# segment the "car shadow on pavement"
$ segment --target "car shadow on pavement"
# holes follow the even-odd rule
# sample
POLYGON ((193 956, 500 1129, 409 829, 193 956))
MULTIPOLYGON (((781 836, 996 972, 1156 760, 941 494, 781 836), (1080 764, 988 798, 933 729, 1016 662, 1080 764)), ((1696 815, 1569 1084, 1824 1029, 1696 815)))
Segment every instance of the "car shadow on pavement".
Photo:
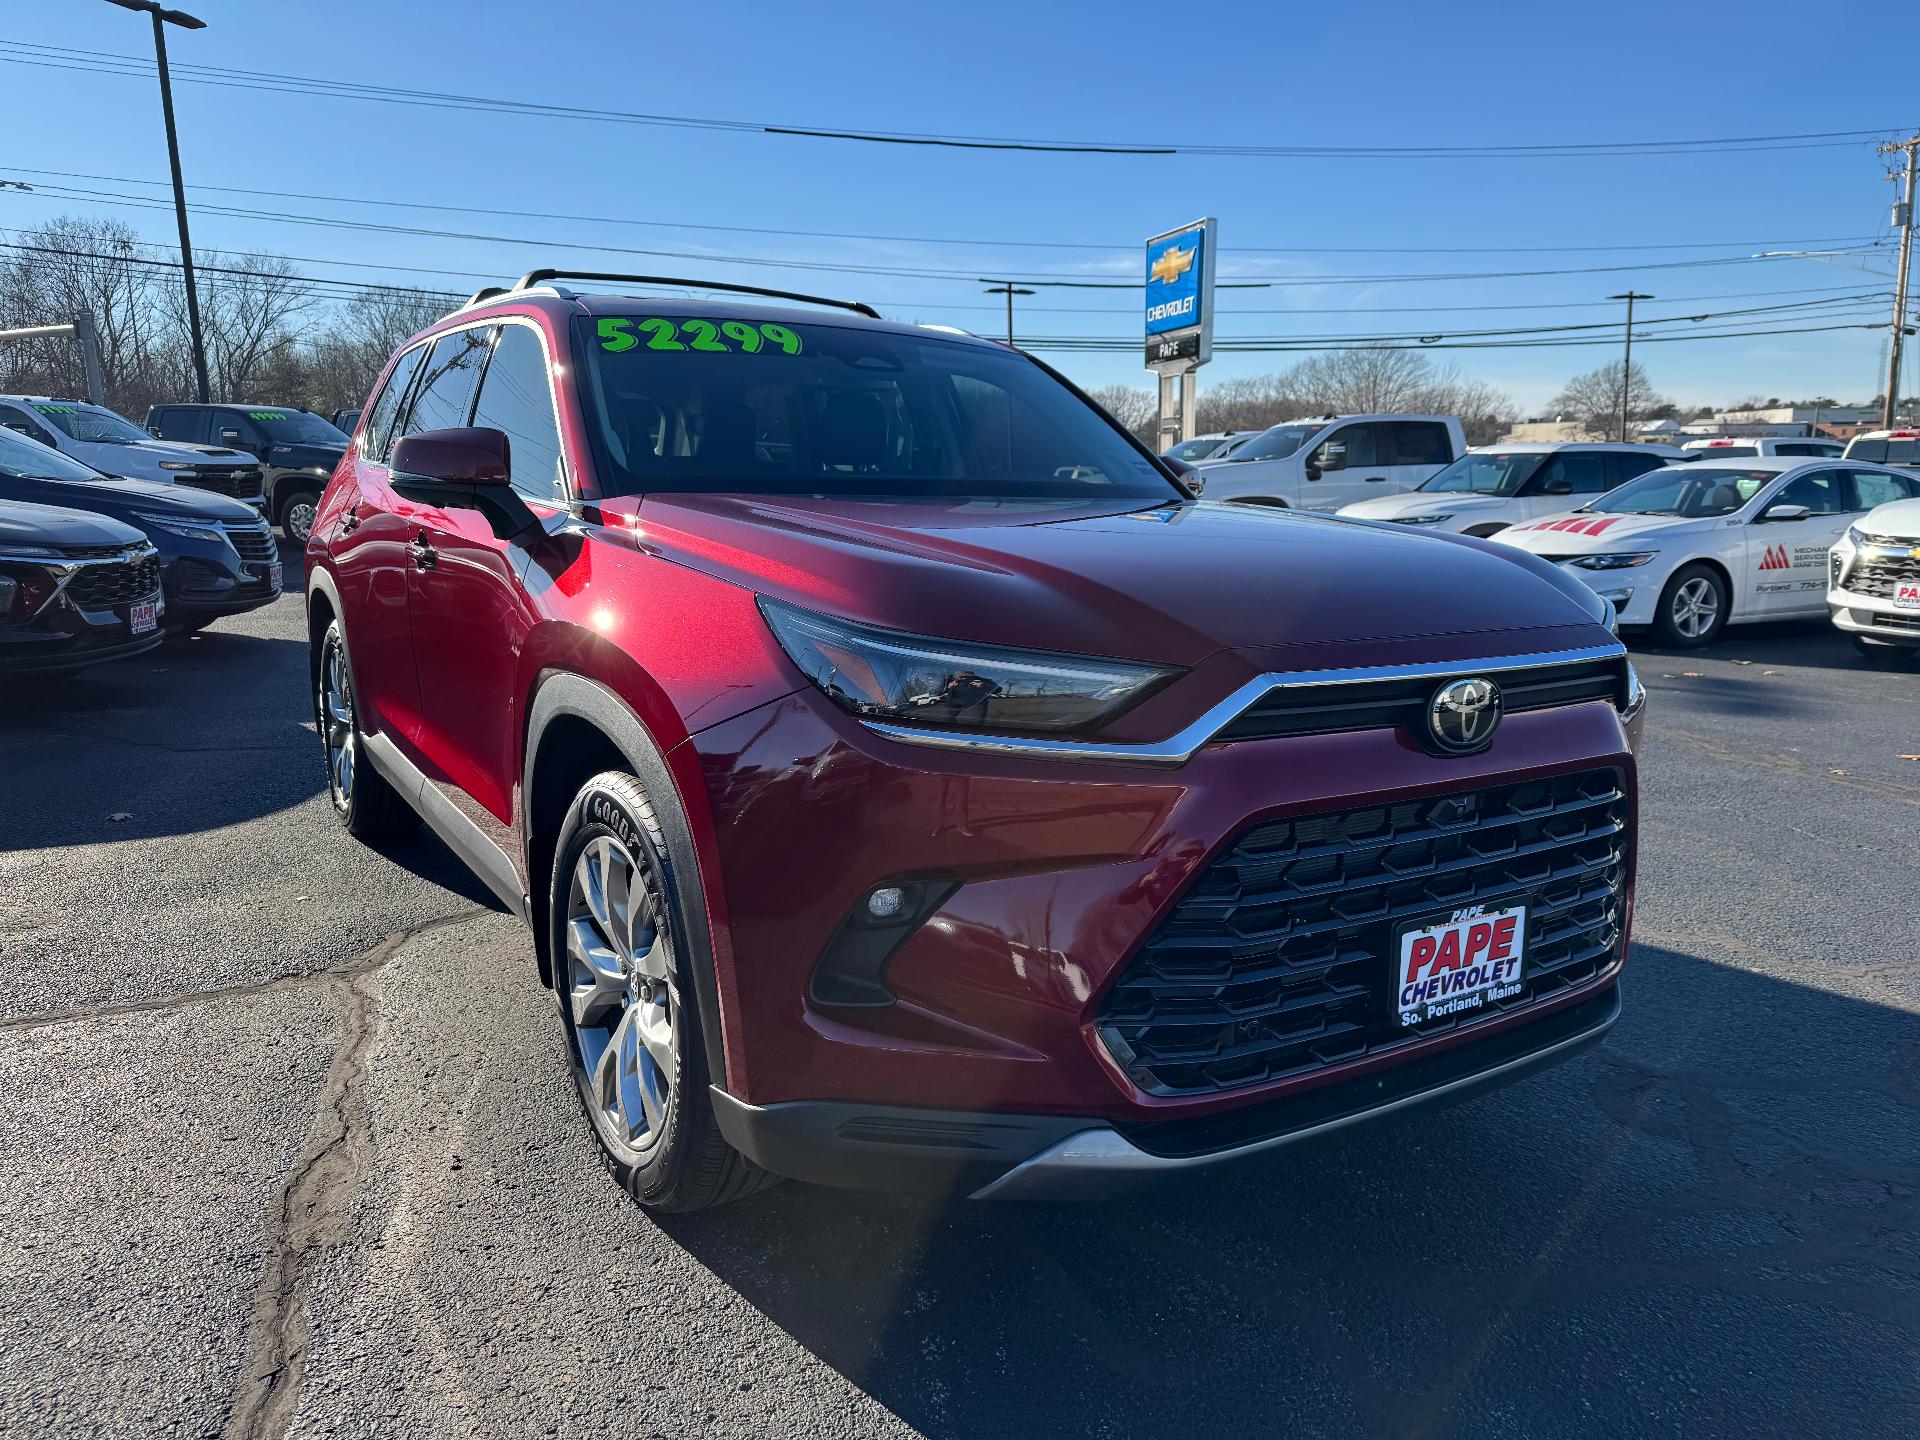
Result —
POLYGON ((1641 946, 1629 971, 1624 1019, 1600 1051, 1471 1104, 1368 1126, 1127 1202, 1087 1207, 974 1204, 786 1186, 740 1209, 659 1220, 669 1235, 847 1379, 927 1436, 1329 1434, 1914 1434, 1920 1425, 1911 1361, 1920 1337, 1920 1017, 1671 950, 1641 946))

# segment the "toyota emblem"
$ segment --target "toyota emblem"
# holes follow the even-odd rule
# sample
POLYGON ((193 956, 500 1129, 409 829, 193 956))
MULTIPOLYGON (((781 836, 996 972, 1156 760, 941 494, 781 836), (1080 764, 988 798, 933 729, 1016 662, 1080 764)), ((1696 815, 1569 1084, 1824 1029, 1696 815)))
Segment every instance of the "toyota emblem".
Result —
POLYGON ((1501 692, 1494 682, 1482 676, 1450 681, 1435 691, 1428 706, 1427 726, 1433 749, 1444 754, 1462 755, 1478 752, 1490 744, 1502 716, 1501 692))

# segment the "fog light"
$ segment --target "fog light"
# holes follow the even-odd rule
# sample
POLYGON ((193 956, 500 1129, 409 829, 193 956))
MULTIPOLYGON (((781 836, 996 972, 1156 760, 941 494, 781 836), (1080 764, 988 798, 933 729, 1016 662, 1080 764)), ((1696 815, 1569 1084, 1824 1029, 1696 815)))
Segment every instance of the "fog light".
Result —
POLYGON ((900 916, 905 911, 906 899, 904 890, 896 885, 876 888, 869 895, 867 901, 867 912, 872 919, 887 920, 900 916))
POLYGON ((1624 608, 1631 599, 1634 592, 1633 588, 1621 588, 1597 592, 1601 598, 1610 602, 1618 609, 1624 608))

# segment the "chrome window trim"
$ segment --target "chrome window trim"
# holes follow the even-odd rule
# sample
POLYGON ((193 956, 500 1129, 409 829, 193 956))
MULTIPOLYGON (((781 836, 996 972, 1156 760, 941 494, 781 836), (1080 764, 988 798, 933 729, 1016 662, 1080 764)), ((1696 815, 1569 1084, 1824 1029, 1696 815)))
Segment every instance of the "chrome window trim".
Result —
POLYGON ((1311 671, 1267 672, 1248 681, 1166 740, 1151 742, 1111 742, 989 735, 927 729, 866 719, 859 721, 869 731, 895 741, 950 750, 1061 760, 1085 760, 1175 766, 1186 762, 1255 701, 1275 689, 1400 679, 1434 679, 1479 674, 1495 674, 1625 657, 1625 645, 1615 644, 1458 662, 1408 664, 1311 671))

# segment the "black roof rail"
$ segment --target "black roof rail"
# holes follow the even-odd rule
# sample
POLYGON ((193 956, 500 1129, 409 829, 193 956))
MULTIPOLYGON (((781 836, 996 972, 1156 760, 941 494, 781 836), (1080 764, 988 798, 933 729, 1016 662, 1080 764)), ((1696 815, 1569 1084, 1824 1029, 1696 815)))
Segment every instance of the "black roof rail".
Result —
MULTIPOLYGON (((874 308, 864 302, 850 301, 748 285, 662 276, 608 272, 571 272, 554 269, 536 269, 521 277, 512 288, 516 292, 558 279, 600 281, 636 281, 650 284, 751 294, 845 309, 876 320, 882 318, 874 308)), ((489 292, 482 291, 476 301, 489 292)))
POLYGON ((500 286, 488 286, 478 290, 467 300, 461 308, 468 308, 485 300, 509 293, 506 287, 500 286))

